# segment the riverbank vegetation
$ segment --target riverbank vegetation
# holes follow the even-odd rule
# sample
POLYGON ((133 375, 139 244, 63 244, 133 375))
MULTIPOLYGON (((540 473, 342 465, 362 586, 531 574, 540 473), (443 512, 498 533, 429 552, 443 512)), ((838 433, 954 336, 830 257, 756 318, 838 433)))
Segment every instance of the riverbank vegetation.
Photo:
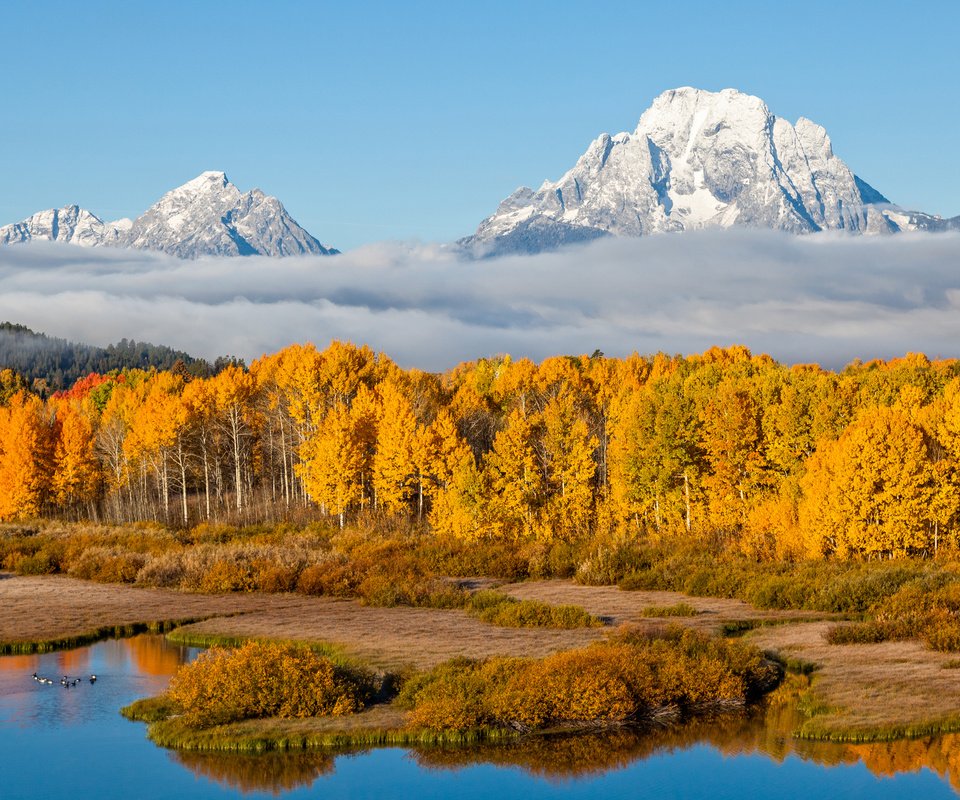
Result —
POLYGON ((466 596, 448 577, 481 575, 508 580, 549 576, 740 598, 761 607, 806 608, 870 615, 869 624, 837 630, 836 641, 923 635, 933 648, 960 647, 960 623, 952 588, 960 525, 960 361, 931 361, 920 354, 828 371, 812 365, 788 367, 738 346, 691 356, 556 357, 538 364, 505 356, 466 363, 442 375, 404 369, 366 347, 333 342, 325 351, 301 344, 203 379, 180 371, 126 371, 90 376, 45 401, 30 393, 11 371, 0 374, 0 519, 56 518, 64 528, 8 530, 0 542, 0 565, 23 574, 65 573, 94 580, 203 591, 290 591, 360 599, 369 604, 464 608, 466 596), (925 594, 921 610, 910 603, 910 592, 925 594))
POLYGON ((710 708, 739 707, 769 691, 778 682, 779 670, 754 647, 715 638, 678 626, 656 634, 625 632, 581 650, 563 652, 537 660, 522 659, 454 660, 407 681, 398 701, 410 711, 410 724, 437 731, 474 729, 486 726, 524 731, 623 724, 677 717, 710 708))
MULTIPOLYGON (((749 713, 697 717, 679 725, 642 728, 625 727, 589 733, 530 736, 502 743, 480 742, 467 747, 427 747, 412 745, 408 756, 426 768, 453 771, 468 767, 494 765, 509 767, 546 780, 561 782, 622 770, 638 760, 706 745, 729 757, 753 754, 781 764, 791 757, 826 766, 861 764, 874 775, 889 778, 901 773, 929 770, 960 791, 960 736, 955 734, 879 743, 836 743, 794 738, 791 734, 804 719, 796 707, 796 694, 804 689, 789 679, 749 713)), ((249 754, 181 750, 171 753, 176 761, 197 774, 233 790, 248 793, 274 791, 278 785, 287 790, 309 787, 319 776, 333 772, 336 753, 315 749, 296 752, 269 752, 249 754)), ((345 752, 364 752, 361 746, 345 752)))
MULTIPOLYGON (((393 733, 360 727, 353 732, 356 744, 383 736, 460 740, 500 738, 543 730, 588 729, 680 719, 707 711, 742 708, 775 687, 782 675, 779 667, 750 645, 715 638, 677 626, 654 633, 627 630, 587 648, 560 652, 543 658, 453 659, 423 673, 377 676, 372 671, 319 654, 304 646, 249 642, 235 649, 212 648, 177 672, 164 696, 137 702, 125 710, 126 716, 153 724, 153 737, 185 748, 202 741, 205 748, 217 748, 218 733, 208 729, 248 720, 268 720, 348 716, 376 702, 392 701, 393 708, 403 711, 393 733), (394 701, 395 686, 403 685, 394 701)), ((220 748, 243 748, 230 727, 220 732, 220 748)))
MULTIPOLYGON (((575 542, 465 542, 435 535, 429 528, 371 512, 341 529, 336 521, 238 527, 202 524, 190 530, 170 529, 153 524, 119 526, 50 522, 0 529, 0 566, 24 574, 62 574, 97 581, 200 592, 296 592, 312 596, 355 598, 368 605, 460 608, 494 625, 572 627, 599 625, 602 621, 580 609, 517 602, 489 590, 474 591, 474 575, 488 576, 479 586, 532 578, 571 577, 582 584, 617 585, 626 590, 666 590, 692 595, 741 599, 760 609, 797 610, 844 615, 853 621, 839 624, 829 635, 836 644, 919 637, 937 651, 960 651, 960 561, 952 548, 942 548, 937 557, 872 560, 845 558, 795 561, 758 561, 721 542, 707 542, 679 535, 667 541, 619 535, 585 537, 575 542)), ((650 608, 645 617, 690 614, 689 608, 650 608)))
MULTIPOLYGON (((591 584, 741 599, 761 609, 791 609, 847 616, 826 634, 835 647, 918 637, 935 651, 960 651, 960 363, 912 354, 888 362, 855 363, 836 373, 811 364, 788 367, 738 346, 690 356, 556 357, 538 363, 502 356, 465 363, 442 375, 404 369, 366 347, 334 342, 323 351, 301 344, 204 378, 183 371, 129 370, 89 376, 63 392, 42 399, 10 370, 0 373, 0 547, 0 567, 26 575, 63 574, 91 580, 205 593, 260 592, 356 599, 367 606, 460 609, 499 625, 593 626, 601 620, 581 609, 546 609, 477 592, 503 581, 555 577, 591 584)), ((687 612, 650 607, 650 616, 687 612)))

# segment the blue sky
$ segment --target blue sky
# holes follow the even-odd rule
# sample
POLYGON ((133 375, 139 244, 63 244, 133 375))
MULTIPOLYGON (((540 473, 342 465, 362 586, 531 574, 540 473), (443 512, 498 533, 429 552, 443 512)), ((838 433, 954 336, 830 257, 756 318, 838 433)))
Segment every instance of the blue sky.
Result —
POLYGON ((344 249, 379 240, 447 241, 469 233, 512 189, 562 175, 598 133, 631 130, 651 99, 664 90, 686 84, 715 90, 730 86, 761 96, 775 113, 791 120, 804 115, 827 127, 837 152, 857 173, 899 204, 949 216, 960 214, 960 105, 958 101, 960 2, 928 2, 913 8, 902 2, 604 2, 333 2, 49 2, 38 4, 9 0, 3 5, 0 74, 4 75, 0 133, 0 224, 18 220, 37 210, 75 202, 106 218, 137 215, 166 191, 207 169, 223 169, 242 190, 257 186, 281 198, 295 218, 322 241, 344 249))

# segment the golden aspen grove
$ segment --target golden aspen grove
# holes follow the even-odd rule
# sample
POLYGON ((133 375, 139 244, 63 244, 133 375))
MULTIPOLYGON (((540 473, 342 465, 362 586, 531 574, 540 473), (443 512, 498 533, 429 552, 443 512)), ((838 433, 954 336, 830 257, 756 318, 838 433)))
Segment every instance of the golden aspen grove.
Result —
POLYGON ((601 533, 664 542, 672 538, 717 543, 758 561, 808 558, 925 556, 956 546, 960 513, 960 361, 930 361, 917 353, 886 362, 855 363, 836 373, 813 365, 787 366, 738 346, 691 356, 555 357, 539 363, 502 356, 462 364, 442 375, 404 369, 364 346, 334 341, 324 350, 296 344, 243 368, 232 365, 207 380, 182 371, 130 371, 90 376, 43 402, 7 369, 0 411, 0 519, 14 520, 41 516, 116 522, 153 520, 181 528, 212 520, 240 524, 330 516, 340 527, 362 511, 419 521, 438 536, 474 542, 570 542, 601 533))

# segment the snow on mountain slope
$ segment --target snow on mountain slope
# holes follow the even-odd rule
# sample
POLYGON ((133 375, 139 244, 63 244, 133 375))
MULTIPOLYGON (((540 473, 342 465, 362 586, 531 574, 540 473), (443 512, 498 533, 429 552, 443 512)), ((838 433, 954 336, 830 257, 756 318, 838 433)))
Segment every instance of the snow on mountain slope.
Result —
POLYGON ((90 212, 75 205, 38 212, 22 222, 0 227, 0 244, 20 243, 35 239, 61 241, 82 246, 97 246, 116 239, 119 233, 113 225, 104 222, 90 212))
POLYGON ((555 182, 547 181, 536 191, 523 187, 512 194, 461 244, 477 255, 540 251, 609 234, 634 236, 702 228, 740 226, 772 228, 799 233, 827 230, 876 233, 953 224, 914 212, 912 222, 882 195, 855 175, 833 152, 830 138, 822 127, 802 117, 794 125, 772 114, 761 99, 730 89, 715 93, 687 87, 663 92, 642 115, 634 133, 603 134, 591 144, 572 169, 555 182))
POLYGON ((333 254, 336 250, 325 247, 290 217, 279 200, 256 189, 243 193, 221 172, 204 172, 198 177, 167 193, 142 215, 133 221, 125 219, 106 224, 89 212, 76 206, 41 212, 22 222, 0 228, 0 245, 40 239, 92 246, 111 246, 160 251, 183 258, 206 256, 333 254))

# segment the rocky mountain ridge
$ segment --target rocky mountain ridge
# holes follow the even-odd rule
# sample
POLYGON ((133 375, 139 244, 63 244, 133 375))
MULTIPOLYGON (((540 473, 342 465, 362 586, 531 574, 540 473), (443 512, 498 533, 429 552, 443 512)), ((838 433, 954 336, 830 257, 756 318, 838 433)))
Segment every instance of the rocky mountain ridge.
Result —
POLYGON ((686 87, 663 92, 642 115, 634 132, 598 136, 572 168, 557 181, 545 181, 537 191, 523 186, 501 202, 495 213, 480 223, 476 233, 458 243, 474 255, 537 252, 610 235, 635 236, 704 228, 737 226, 778 229, 799 234, 832 229, 867 235, 913 230, 960 229, 960 217, 949 220, 897 207, 857 175, 834 153, 826 129, 802 117, 794 124, 773 115, 761 99, 730 89, 712 92, 686 87))
POLYGON ((138 218, 105 222, 89 211, 75 205, 38 212, 22 222, 0 227, 0 245, 40 240, 56 241, 91 247, 124 247, 162 252, 179 257, 264 255, 277 256, 338 253, 335 249, 324 246, 293 219, 277 198, 265 194, 257 188, 243 193, 222 172, 210 171, 168 192, 138 218))

